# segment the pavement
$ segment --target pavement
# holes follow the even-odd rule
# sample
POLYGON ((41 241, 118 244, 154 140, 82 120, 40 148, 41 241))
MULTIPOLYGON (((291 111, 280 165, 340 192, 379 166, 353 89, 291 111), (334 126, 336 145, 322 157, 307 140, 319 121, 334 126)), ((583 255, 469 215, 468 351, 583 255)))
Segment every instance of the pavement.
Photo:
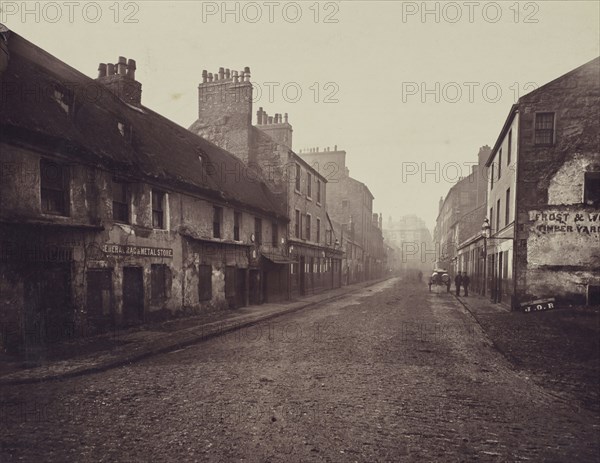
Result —
POLYGON ((555 310, 527 313, 519 311, 512 311, 500 304, 493 303, 487 298, 476 294, 457 297, 453 295, 473 317, 486 334, 495 348, 518 370, 525 372, 535 382, 553 393, 555 397, 572 404, 575 398, 578 406, 596 412, 600 412, 600 391, 597 387, 600 383, 600 307, 579 306, 559 307, 555 310))
POLYGON ((230 311, 222 311, 124 330, 114 330, 104 334, 45 346, 35 351, 28 352, 24 359, 6 356, 0 357, 0 386, 31 383, 62 379, 106 370, 139 361, 150 356, 177 350, 213 337, 319 304, 332 301, 375 284, 383 280, 372 280, 343 287, 289 301, 250 306, 230 311))

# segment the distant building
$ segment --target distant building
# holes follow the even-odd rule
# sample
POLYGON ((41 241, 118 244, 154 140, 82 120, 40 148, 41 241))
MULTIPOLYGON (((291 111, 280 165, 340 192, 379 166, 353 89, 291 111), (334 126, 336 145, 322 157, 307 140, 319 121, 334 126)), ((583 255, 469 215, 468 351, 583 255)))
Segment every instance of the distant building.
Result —
POLYGON ((350 176, 349 170, 346 164, 346 152, 336 147, 332 150, 328 148, 321 151, 317 148, 302 150, 298 153, 306 162, 325 176, 328 181, 327 209, 333 219, 343 225, 345 234, 352 243, 351 251, 352 257, 348 258, 349 268, 343 270, 349 274, 348 281, 353 282, 367 280, 381 277, 384 273, 386 256, 383 241, 382 221, 381 214, 373 213, 373 196, 367 185, 350 176))
POLYGON ((539 298, 554 297, 561 304, 600 304, 600 129, 600 58, 596 58, 524 96, 512 107, 487 162, 490 173, 488 192, 487 216, 491 229, 487 255, 490 294, 494 301, 513 306, 539 298))
POLYGON ((219 166, 212 166, 221 175, 233 178, 247 178, 265 181, 281 198, 285 205, 290 222, 285 236, 288 252, 286 256, 264 256, 275 266, 284 266, 289 273, 290 296, 309 294, 340 286, 342 252, 326 234, 328 221, 326 206, 327 196, 327 179, 292 150, 292 127, 289 123, 287 114, 270 116, 261 107, 257 112, 257 125, 252 124, 252 98, 253 92, 249 67, 239 72, 222 68, 214 74, 203 71, 203 78, 199 86, 199 97, 198 118, 188 129, 234 154, 240 161, 235 171, 226 172, 219 166))
POLYGON ((8 37, 9 62, 1 75, 3 89, 13 89, 2 96, 1 126, 0 239, 0 315, 3 325, 3 347, 27 346, 66 337, 204 311, 231 308, 288 297, 287 273, 266 264, 264 256, 275 261, 287 255, 286 231, 288 220, 285 205, 263 182, 246 176, 228 177, 220 173, 237 171, 238 158, 141 105, 141 84, 135 79, 136 62, 120 57, 117 63, 100 64, 98 79, 91 79, 11 31, 8 37))
POLYGON ((387 244, 393 246, 399 254, 398 271, 404 274, 415 274, 419 272, 426 274, 430 273, 434 266, 436 254, 432 236, 423 219, 414 214, 400 217, 398 220, 394 220, 390 216, 383 233, 387 244))

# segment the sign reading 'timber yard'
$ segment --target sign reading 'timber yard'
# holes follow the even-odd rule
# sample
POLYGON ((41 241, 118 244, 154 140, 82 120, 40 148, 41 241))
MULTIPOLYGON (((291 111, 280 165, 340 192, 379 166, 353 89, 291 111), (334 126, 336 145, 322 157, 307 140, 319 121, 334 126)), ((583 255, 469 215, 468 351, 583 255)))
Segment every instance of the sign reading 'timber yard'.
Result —
POLYGON ((150 257, 162 257, 173 258, 173 249, 167 248, 159 248, 127 245, 111 244, 105 244, 102 248, 103 252, 107 254, 128 255, 150 257))

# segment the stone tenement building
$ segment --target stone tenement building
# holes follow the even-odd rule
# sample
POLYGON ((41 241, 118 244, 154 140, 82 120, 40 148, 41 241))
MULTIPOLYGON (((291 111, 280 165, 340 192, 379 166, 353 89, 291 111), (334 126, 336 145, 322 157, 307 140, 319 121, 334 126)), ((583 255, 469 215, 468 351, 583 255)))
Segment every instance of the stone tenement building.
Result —
POLYGON ((2 137, 0 153, 2 181, 0 185, 0 273, 2 348, 12 348, 67 336, 202 311, 228 308, 287 298, 289 294, 287 269, 277 263, 288 255, 287 230, 288 219, 285 204, 260 181, 242 176, 232 179, 211 168, 218 165, 225 172, 234 172, 240 162, 235 156, 157 114, 141 104, 141 84, 135 79, 135 62, 121 57, 116 64, 100 64, 98 78, 94 81, 11 31, 7 43, 10 58, 0 77, 3 92, 0 122, 2 137))
POLYGON ((299 153, 306 162, 324 174, 328 180, 328 186, 327 209, 332 218, 344 226, 347 231, 346 235, 355 245, 352 252, 357 253, 352 260, 355 264, 354 268, 348 267, 344 270, 349 273, 349 282, 367 280, 379 277, 383 274, 386 268, 386 256, 383 242, 382 219, 380 214, 373 213, 373 195, 365 184, 351 177, 346 162, 346 152, 336 147, 332 150, 328 148, 322 151, 317 148, 302 150, 299 153))
POLYGON ((487 162, 490 173, 487 210, 492 232, 487 255, 490 292, 494 300, 514 306, 540 298, 555 297, 558 304, 600 304, 600 58, 596 58, 519 99, 512 107, 487 162))
POLYGON ((286 259, 277 259, 276 263, 282 265, 290 264, 290 287, 292 296, 312 293, 340 286, 342 253, 338 246, 327 216, 327 179, 292 150, 292 128, 286 115, 276 114, 270 117, 261 107, 257 112, 257 125, 252 124, 253 111, 252 106, 253 89, 248 68, 241 72, 220 68, 218 73, 212 74, 204 70, 199 88, 198 119, 190 126, 189 130, 209 140, 237 156, 239 160, 237 172, 226 172, 219 166, 214 167, 221 175, 248 176, 265 180, 269 185, 284 201, 290 221, 286 236, 289 242, 289 254, 286 259))
POLYGON ((413 275, 420 271, 425 275, 430 273, 435 263, 435 258, 436 254, 431 233, 427 227, 423 219, 413 214, 414 215, 406 215, 395 221, 390 217, 383 231, 386 243, 393 246, 400 254, 397 270, 406 275, 413 275))
POLYGON ((480 236, 482 223, 485 218, 486 190, 487 180, 485 164, 491 150, 487 145, 480 148, 478 155, 478 164, 473 166, 469 175, 461 179, 451 187, 445 198, 441 198, 439 202, 439 211, 434 232, 434 244, 436 252, 436 266, 447 270, 453 274, 460 270, 469 272, 475 289, 477 285, 478 274, 475 268, 471 265, 464 268, 460 267, 458 257, 460 248, 462 250, 473 236, 480 236))

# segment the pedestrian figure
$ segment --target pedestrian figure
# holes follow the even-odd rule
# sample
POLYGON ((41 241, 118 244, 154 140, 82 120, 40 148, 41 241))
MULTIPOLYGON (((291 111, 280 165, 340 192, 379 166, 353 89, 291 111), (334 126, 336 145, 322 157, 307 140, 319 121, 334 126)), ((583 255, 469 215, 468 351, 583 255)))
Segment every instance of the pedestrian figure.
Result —
POLYGON ((459 271, 455 277, 455 282, 456 296, 460 296, 460 287, 462 283, 462 281, 461 272, 459 271))
POLYGON ((465 273, 462 277, 462 285, 464 289, 464 295, 465 297, 468 296, 468 287, 470 283, 470 279, 468 275, 465 273))

